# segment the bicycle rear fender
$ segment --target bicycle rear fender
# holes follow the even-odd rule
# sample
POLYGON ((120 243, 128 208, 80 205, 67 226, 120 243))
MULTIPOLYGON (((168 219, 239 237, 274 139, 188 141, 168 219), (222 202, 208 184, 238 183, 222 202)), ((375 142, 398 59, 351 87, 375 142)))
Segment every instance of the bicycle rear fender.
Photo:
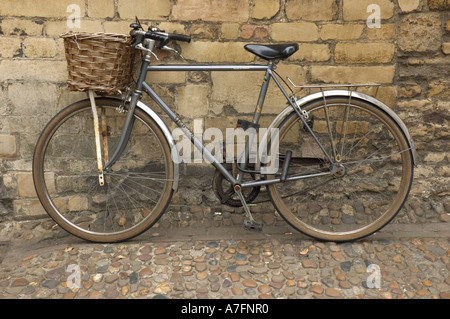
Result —
POLYGON ((157 125, 158 125, 165 136, 168 143, 170 147, 171 151, 174 174, 174 179, 172 189, 176 192, 178 188, 179 178, 179 166, 180 160, 174 160, 174 156, 178 157, 179 155, 175 142, 169 129, 162 119, 161 119, 157 113, 156 113, 148 106, 141 101, 137 101, 137 106, 150 117, 154 120, 157 125))
MULTIPOLYGON (((308 103, 334 97, 344 97, 353 100, 362 100, 369 103, 385 112, 387 114, 396 122, 401 129, 407 140, 412 154, 413 164, 416 165, 418 164, 415 146, 411 136, 407 129, 406 125, 404 123, 394 111, 382 102, 368 95, 358 92, 346 90, 328 90, 330 91, 325 91, 314 93, 297 100, 296 103, 300 108, 308 103)), ((289 104, 273 121, 268 128, 268 133, 271 128, 278 128, 280 124, 284 119, 287 116, 292 112, 292 108, 289 104)))

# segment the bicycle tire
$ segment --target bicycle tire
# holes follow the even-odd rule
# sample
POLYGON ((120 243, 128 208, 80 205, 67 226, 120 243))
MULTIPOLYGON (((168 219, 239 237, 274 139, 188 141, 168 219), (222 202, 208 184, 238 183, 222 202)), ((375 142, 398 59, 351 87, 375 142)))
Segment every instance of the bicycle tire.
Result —
MULTIPOLYGON (((33 176, 36 192, 42 205, 53 220, 66 231, 85 240, 96 242, 117 242, 127 240, 140 234, 152 226, 165 211, 172 197, 174 172, 170 147, 160 127, 144 112, 139 107, 135 110, 133 127, 125 150, 112 167, 104 172, 104 186, 100 186, 98 173, 92 111, 90 101, 84 100, 70 105, 53 117, 44 129, 36 144, 33 161, 33 176)), ((113 153, 119 140, 128 105, 119 100, 110 98, 97 98, 96 102, 101 128, 107 128, 103 133, 105 143, 102 149, 104 168, 107 148, 109 156, 113 153)))
MULTIPOLYGON (((268 185, 268 191, 273 204, 282 217, 295 229, 319 240, 340 242, 354 240, 367 236, 379 230, 392 220, 402 207, 408 196, 413 178, 413 164, 412 151, 402 129, 386 112, 366 101, 339 97, 327 97, 325 104, 323 99, 313 101, 302 107, 309 115, 308 123, 329 154, 342 164, 345 174, 302 179, 268 185)), ((323 164, 327 162, 322 152, 294 110, 281 121, 279 128, 279 151, 282 156, 288 150, 293 152, 291 163, 288 170, 288 177, 303 174, 330 171, 331 167, 323 164)), ((276 174, 267 177, 276 178, 276 174)))

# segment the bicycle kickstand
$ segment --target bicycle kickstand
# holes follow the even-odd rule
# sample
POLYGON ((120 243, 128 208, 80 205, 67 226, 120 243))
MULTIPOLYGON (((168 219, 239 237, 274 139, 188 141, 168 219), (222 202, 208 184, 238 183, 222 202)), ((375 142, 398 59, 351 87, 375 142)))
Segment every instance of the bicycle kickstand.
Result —
POLYGON ((262 231, 263 225, 264 224, 256 222, 252 215, 243 195, 241 190, 241 186, 239 185, 235 185, 234 188, 235 192, 238 196, 244 208, 246 215, 247 219, 244 220, 244 228, 248 230, 251 230, 262 231))

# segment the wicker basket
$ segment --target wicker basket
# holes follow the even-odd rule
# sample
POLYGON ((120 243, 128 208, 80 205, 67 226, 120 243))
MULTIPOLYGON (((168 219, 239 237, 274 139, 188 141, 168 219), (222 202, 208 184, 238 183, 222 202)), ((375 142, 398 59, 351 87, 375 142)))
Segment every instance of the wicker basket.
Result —
POLYGON ((134 51, 131 46, 131 37, 126 35, 106 33, 73 33, 71 32, 60 35, 64 40, 66 57, 68 68, 68 85, 71 90, 78 91, 92 90, 105 92, 109 94, 121 93, 131 82, 133 70, 134 51))

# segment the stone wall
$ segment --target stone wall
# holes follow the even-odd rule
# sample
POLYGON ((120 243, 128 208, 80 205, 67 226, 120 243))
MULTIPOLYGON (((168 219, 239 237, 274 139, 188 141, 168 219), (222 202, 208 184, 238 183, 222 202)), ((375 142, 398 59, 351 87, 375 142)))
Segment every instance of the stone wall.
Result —
MULTIPOLYGON (((420 223, 449 221, 450 197, 449 113, 450 107, 450 4, 449 0, 174 0, 2 0, 0 7, 0 218, 0 231, 12 222, 40 218, 46 215, 35 196, 31 175, 32 154, 37 137, 50 117, 65 105, 87 95, 68 91, 65 81, 67 74, 61 32, 74 31, 127 33, 136 14, 143 23, 157 25, 166 31, 192 35, 193 42, 174 44, 188 61, 244 63, 258 60, 242 48, 247 42, 262 43, 299 42, 301 48, 288 60, 279 64, 277 71, 297 83, 381 83, 380 89, 363 89, 393 108, 403 118, 415 141, 420 159, 411 197, 395 222, 420 223), (68 20, 79 14, 81 28, 72 28, 78 21, 68 20)), ((148 75, 160 94, 189 122, 201 118, 205 127, 234 127, 238 118, 246 118, 254 109, 261 80, 261 73, 235 73, 176 72, 148 75)), ((211 190, 211 170, 201 163, 182 166, 186 182, 181 184, 182 190, 175 195, 172 210, 199 211, 210 211, 210 205, 218 205, 211 190)), ((284 107, 283 97, 272 87, 265 109, 268 114, 262 118, 263 125, 269 123, 275 114, 284 107)), ((176 55, 158 52, 163 62, 181 62, 176 55)))

